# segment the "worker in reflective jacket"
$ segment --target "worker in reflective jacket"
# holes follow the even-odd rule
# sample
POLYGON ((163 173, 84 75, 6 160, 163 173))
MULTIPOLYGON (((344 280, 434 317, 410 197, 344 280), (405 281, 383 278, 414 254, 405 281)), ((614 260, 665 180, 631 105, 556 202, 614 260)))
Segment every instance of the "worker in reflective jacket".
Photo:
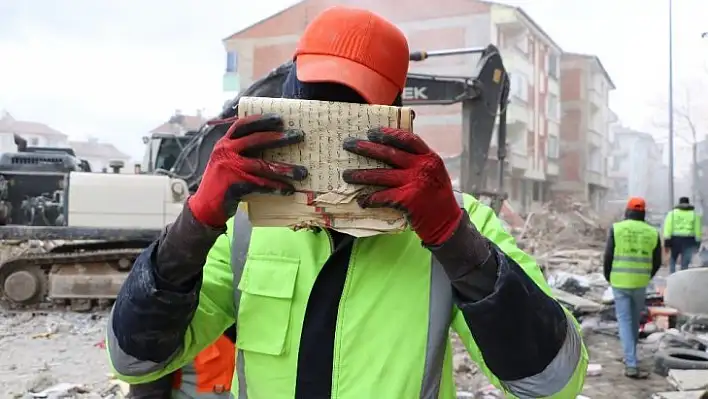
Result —
POLYGON ((702 235, 702 221, 701 216, 696 213, 694 207, 687 197, 681 197, 677 206, 666 215, 663 228, 664 246, 670 250, 670 273, 676 272, 676 264, 679 257, 681 258, 681 270, 687 269, 694 255, 700 246, 702 235))
POLYGON ((613 224, 609 231, 604 257, 604 275, 612 287, 621 343, 623 348, 626 376, 632 378, 646 378, 648 374, 639 370, 636 351, 640 322, 640 313, 645 307, 646 287, 661 266, 661 243, 658 231, 645 221, 646 209, 645 199, 633 196, 628 202, 624 220, 613 224))
POLYGON ((138 384, 131 384, 129 398, 134 399, 223 399, 230 398, 231 383, 234 375, 235 359, 235 326, 232 325, 213 343, 200 352, 194 360, 180 369, 157 380, 138 384))
MULTIPOLYGON (((329 228, 294 231, 288 228, 253 227, 236 206, 250 192, 293 195, 292 181, 306 178, 306 168, 247 157, 253 150, 291 145, 305 140, 304 132, 285 128, 279 116, 253 115, 235 121, 216 145, 200 185, 176 221, 136 261, 119 294, 108 327, 108 345, 113 368, 127 382, 150 381, 181 367, 232 323, 237 323, 237 373, 232 390, 235 398, 270 399, 455 398, 449 328, 457 330, 472 357, 491 381, 511 398, 575 398, 582 389, 588 358, 575 320, 552 296, 535 260, 520 250, 490 209, 471 196, 454 192, 442 159, 418 137, 404 130, 373 128, 365 139, 345 139, 342 150, 388 163, 391 169, 343 171, 347 183, 377 186, 377 190, 359 198, 360 207, 392 207, 407 213, 411 228, 403 233, 357 238, 329 228)), ((301 37, 294 56, 295 64, 284 85, 284 97, 400 106, 407 75, 409 50, 404 34, 390 22, 366 10, 334 6, 314 18, 301 37)))

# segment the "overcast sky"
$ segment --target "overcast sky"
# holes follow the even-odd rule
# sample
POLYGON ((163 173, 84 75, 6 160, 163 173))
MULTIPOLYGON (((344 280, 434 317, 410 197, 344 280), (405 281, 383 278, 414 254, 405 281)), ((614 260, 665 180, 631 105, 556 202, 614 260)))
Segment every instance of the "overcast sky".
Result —
MULTIPOLYGON (((17 118, 44 122, 78 139, 94 136, 111 142, 137 158, 142 152, 141 136, 161 123, 178 108, 189 114, 200 107, 216 113, 225 99, 220 86, 226 57, 220 39, 295 2, 291 0, 246 1, 242 0, 101 0, 0 0, 0 109, 5 108, 17 118)), ((624 122, 636 128, 657 130, 655 125, 668 113, 659 106, 666 103, 668 66, 668 0, 520 0, 506 2, 521 6, 567 51, 598 54, 617 86, 611 104, 624 122)), ((708 0, 675 0, 674 4, 676 97, 679 102, 683 97, 683 86, 696 85, 708 75, 708 39, 701 40, 701 33, 708 30, 708 0)), ((692 95, 692 101, 698 104, 708 91, 692 95)))

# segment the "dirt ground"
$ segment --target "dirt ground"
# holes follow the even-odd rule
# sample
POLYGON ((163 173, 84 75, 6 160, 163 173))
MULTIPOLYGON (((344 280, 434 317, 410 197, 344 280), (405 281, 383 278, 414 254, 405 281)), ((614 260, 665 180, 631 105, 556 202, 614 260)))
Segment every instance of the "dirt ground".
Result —
MULTIPOLYGON (((665 378, 652 373, 647 380, 637 381, 624 377, 624 366, 621 360, 622 354, 619 339, 614 336, 598 333, 590 333, 585 338, 586 345, 589 347, 590 364, 599 364, 603 367, 600 375, 586 377, 585 388, 581 393, 591 399, 605 398, 648 399, 655 393, 674 390, 665 378)), ((455 347, 455 362, 458 391, 474 392, 488 384, 486 378, 465 357, 464 350, 460 344, 455 347)), ((648 371, 652 371, 653 361, 652 354, 656 347, 650 344, 640 344, 639 355, 642 368, 648 371)))
MULTIPOLYGON (((58 383, 85 384, 93 393, 75 396, 79 398, 98 398, 111 387, 107 375, 109 371, 105 350, 100 344, 103 339, 107 314, 52 313, 46 314, 18 313, 10 314, 0 314, 0 399, 11 398, 25 398, 30 390, 37 391, 58 383)), ((664 378, 654 374, 646 381, 635 381, 625 378, 622 374, 621 351, 618 339, 613 336, 591 332, 585 339, 590 351, 591 363, 602 364, 602 375, 587 378, 583 394, 592 399, 601 398, 650 398, 653 393, 672 389, 664 378)), ((454 359, 457 379, 458 390, 472 394, 489 383, 486 379, 469 360, 461 344, 456 342, 454 359)), ((644 345, 640 352, 644 367, 651 369, 651 346, 644 345)))
MULTIPOLYGON (((583 393, 591 399, 600 398, 618 398, 647 399, 654 393, 674 390, 664 377, 651 373, 649 379, 638 381, 623 377, 624 367, 622 360, 622 351, 617 337, 596 333, 585 337, 585 341, 590 353, 590 363, 602 365, 602 373, 598 376, 587 376, 583 393)), ((653 365, 652 355, 654 347, 648 344, 640 344, 639 350, 640 367, 651 372, 653 365)))
POLYGON ((98 393, 110 388, 107 376, 109 372, 105 350, 99 346, 103 339, 106 314, 53 313, 49 314, 16 313, 11 314, 0 314, 0 399, 23 398, 30 391, 40 391, 58 383, 85 384, 97 393, 79 396, 83 398, 101 398, 98 393))

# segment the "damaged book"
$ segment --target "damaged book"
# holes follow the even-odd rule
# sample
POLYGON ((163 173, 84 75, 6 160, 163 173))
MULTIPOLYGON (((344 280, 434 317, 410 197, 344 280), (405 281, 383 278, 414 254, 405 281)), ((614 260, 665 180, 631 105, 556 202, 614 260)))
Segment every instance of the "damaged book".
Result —
POLYGON ((250 222, 256 227, 287 227, 296 228, 325 227, 359 237, 399 232, 407 228, 406 218, 400 211, 386 208, 372 209, 362 209, 356 201, 357 197, 380 188, 345 183, 342 178, 342 172, 347 169, 389 168, 384 163, 347 152, 342 147, 343 140, 349 137, 366 138, 367 131, 374 127, 390 127, 413 131, 414 112, 412 108, 305 100, 252 97, 241 97, 238 106, 238 118, 256 114, 276 114, 282 117, 287 128, 302 129, 305 134, 305 142, 285 147, 263 151, 261 155, 265 160, 302 165, 308 169, 308 177, 300 182, 294 182, 296 193, 291 196, 252 194, 245 198, 250 222))

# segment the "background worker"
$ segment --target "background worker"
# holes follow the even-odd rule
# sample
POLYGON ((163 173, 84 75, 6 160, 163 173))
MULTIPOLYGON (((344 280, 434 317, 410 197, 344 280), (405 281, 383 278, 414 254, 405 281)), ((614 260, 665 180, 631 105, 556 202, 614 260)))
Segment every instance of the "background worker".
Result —
POLYGON ((624 220, 613 224, 609 231, 604 257, 604 276, 612 287, 620 337, 624 354, 625 376, 632 378, 646 378, 649 374, 639 369, 636 348, 639 334, 640 314, 645 306, 646 288, 661 266, 661 241, 657 230, 645 222, 646 210, 645 199, 638 197, 631 197, 628 202, 624 220))
POLYGON ((702 237, 702 217, 695 212, 695 207, 690 202, 688 197, 680 197, 678 205, 672 210, 667 215, 664 222, 663 232, 665 248, 670 249, 670 273, 676 272, 676 264, 680 256, 680 270, 688 269, 694 255, 698 250, 700 246, 702 237))
POLYGON ((193 361, 182 368, 157 380, 141 384, 134 384, 130 386, 129 399, 226 399, 231 398, 230 390, 235 368, 235 352, 234 347, 236 331, 235 325, 232 325, 212 344, 199 353, 193 361))

